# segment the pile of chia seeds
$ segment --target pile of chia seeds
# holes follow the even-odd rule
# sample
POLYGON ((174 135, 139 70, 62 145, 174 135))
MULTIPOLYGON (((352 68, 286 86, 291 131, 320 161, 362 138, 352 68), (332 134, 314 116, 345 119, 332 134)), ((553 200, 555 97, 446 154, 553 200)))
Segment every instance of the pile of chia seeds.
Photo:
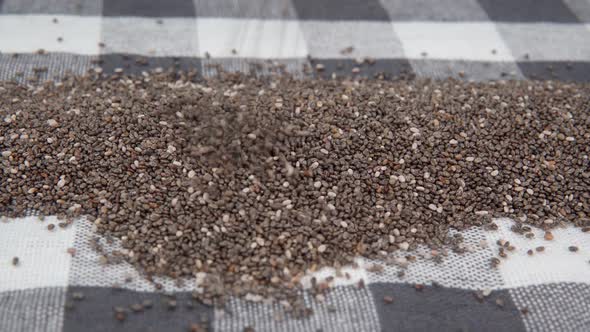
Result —
POLYGON ((396 250, 411 250, 421 246, 462 250, 460 236, 449 236, 449 230, 476 227, 494 228, 492 217, 509 217, 517 221, 514 230, 528 236, 533 225, 549 231, 562 224, 590 227, 590 85, 523 81, 474 83, 451 80, 296 80, 286 76, 260 77, 226 73, 210 80, 195 80, 192 75, 164 72, 133 76, 126 75, 67 77, 61 81, 26 86, 8 82, 0 83, 0 216, 18 217, 34 211, 43 216, 58 215, 61 226, 48 225, 48 231, 56 232, 84 216, 94 223, 99 234, 119 238, 125 250, 119 256, 136 266, 148 278, 163 276, 178 278, 206 275, 202 297, 209 300, 251 293, 280 299, 298 291, 305 271, 350 264, 356 256, 383 257, 396 250))

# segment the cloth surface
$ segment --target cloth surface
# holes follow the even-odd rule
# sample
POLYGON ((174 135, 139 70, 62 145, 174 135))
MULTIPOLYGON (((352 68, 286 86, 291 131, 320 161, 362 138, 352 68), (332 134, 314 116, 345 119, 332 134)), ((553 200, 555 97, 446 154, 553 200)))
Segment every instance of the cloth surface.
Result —
MULTIPOLYGON (((285 66, 287 71, 299 77, 349 75, 356 66, 360 76, 405 74, 431 78, 454 77, 467 80, 528 79, 590 80, 590 0, 200 0, 0 0, 0 79, 25 81, 37 71, 40 79, 50 79, 70 72, 80 74, 97 67, 108 73, 120 68, 136 73, 157 68, 197 69, 204 77, 216 75, 215 64, 231 71, 268 73, 267 59, 285 66), (357 64, 364 57, 375 59, 375 64, 357 64), (314 71, 318 63, 324 66, 323 72, 314 71)), ((45 228, 51 217, 42 222, 33 216, 0 223, 0 331, 186 331, 193 322, 215 331, 240 331, 249 326, 261 331, 590 331, 590 235, 573 228, 555 230, 555 240, 548 244, 539 232, 534 239, 524 239, 510 231, 511 220, 498 220, 499 230, 491 232, 475 228, 463 233, 468 251, 461 255, 450 252, 439 264, 424 250, 400 277, 398 265, 386 265, 382 272, 369 272, 363 268, 376 262, 359 258, 360 269, 349 268, 350 280, 335 279, 335 287, 322 303, 314 300, 307 291, 301 295, 314 314, 306 319, 293 319, 283 315, 279 304, 254 302, 232 297, 223 311, 190 300, 190 293, 196 289, 190 280, 180 285, 171 280, 161 280, 165 290, 176 295, 179 307, 171 312, 161 302, 161 295, 128 264, 100 266, 98 254, 89 245, 94 235, 91 224, 81 219, 69 228, 50 233, 45 228), (546 246, 546 251, 530 257, 521 249, 495 269, 489 266, 498 239, 508 240, 519 249, 546 246), (155 305, 141 314, 129 312, 124 323, 113 319, 113 306, 125 306, 151 299, 155 305), (492 291, 481 303, 472 295, 479 290, 492 291), (579 245, 580 251, 574 254, 567 250, 570 245, 579 245), (83 292, 84 300, 75 301, 73 293, 83 292), (17 255, 21 264, 14 268, 10 262, 17 255), (414 284, 425 284, 423 291, 415 291, 414 284), (384 296, 392 296, 394 302, 385 304, 384 296), (67 253, 68 247, 77 249, 74 256, 67 253), (367 286, 358 288, 361 278, 367 286)), ((318 278, 328 277, 334 271, 324 270, 316 272, 318 278)), ((400 252, 395 254, 399 263, 407 253, 400 252)), ((102 239, 103 245, 117 249, 117 243, 108 244, 102 239)))

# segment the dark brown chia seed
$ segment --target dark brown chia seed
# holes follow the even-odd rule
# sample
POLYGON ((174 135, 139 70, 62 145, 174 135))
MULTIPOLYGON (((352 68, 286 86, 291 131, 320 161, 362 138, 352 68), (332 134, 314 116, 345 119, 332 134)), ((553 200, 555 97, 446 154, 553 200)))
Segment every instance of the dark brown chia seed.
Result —
POLYGON ((191 323, 189 327, 189 332, 205 332, 207 331, 205 327, 197 323, 191 323))
POLYGON ((122 322, 123 321, 126 319, 126 313, 124 312, 116 312, 115 315, 115 319, 122 322))
POLYGON ((175 310, 177 306, 177 301, 171 299, 166 302, 166 307, 167 305, 168 310, 175 310))
MULTIPOLYGON (((58 84, 51 82, 23 86, 10 82, 0 82, 0 216, 25 216, 28 210, 59 217, 58 227, 69 227, 80 216, 87 216, 100 234, 120 240, 126 254, 101 252, 102 264, 115 264, 125 260, 143 271, 147 277, 166 276, 178 279, 206 273, 205 288, 199 298, 212 304, 228 295, 254 294, 282 299, 298 293, 300 275, 309 270, 350 264, 357 255, 375 259, 394 251, 410 251, 424 245, 439 251, 467 252, 461 237, 451 236, 449 231, 478 227, 497 229, 491 218, 508 216, 518 221, 514 231, 527 235, 534 226, 546 230, 545 239, 552 240, 551 230, 565 223, 590 228, 590 141, 589 86, 585 84, 525 81, 478 82, 374 79, 297 80, 283 75, 260 77, 223 73, 218 78, 203 80, 194 72, 161 71, 133 77, 121 71, 111 77, 96 70, 81 77, 66 77, 58 84)), ((503 240, 501 255, 515 248, 503 240)), ((314 62, 314 69, 327 72, 328 67, 314 62)), ((317 291, 330 289, 318 281, 317 291)), ((498 258, 492 259, 492 267, 501 263, 498 258)), ((147 60, 139 57, 138 64, 147 65, 147 60)))
POLYGON ((143 305, 139 303, 134 303, 136 304, 132 304, 130 307, 133 312, 142 312, 144 310, 144 306, 143 305))
POLYGON ((544 237, 545 240, 550 241, 554 239, 554 237, 552 233, 550 232, 545 232, 544 237))

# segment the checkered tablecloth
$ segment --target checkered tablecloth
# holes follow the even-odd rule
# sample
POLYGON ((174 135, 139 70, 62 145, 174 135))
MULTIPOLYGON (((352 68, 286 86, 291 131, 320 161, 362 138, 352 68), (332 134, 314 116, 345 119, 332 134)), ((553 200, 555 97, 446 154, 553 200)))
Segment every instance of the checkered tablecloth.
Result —
MULTIPOLYGON (((80 74, 100 67, 106 74, 120 68, 131 74, 162 67, 196 71, 205 77, 217 74, 216 64, 229 71, 266 73, 279 64, 296 77, 399 75, 435 78, 453 77, 468 80, 527 79, 553 79, 590 82, 590 0, 191 0, 0 0, 0 79, 26 83, 30 77, 49 79, 69 73, 80 74), (360 63, 365 58, 375 59, 375 64, 360 63), (319 63, 325 69, 316 72, 319 63)), ((463 234, 469 252, 460 255, 451 252, 441 263, 434 262, 427 252, 418 253, 418 260, 408 266, 402 278, 399 265, 388 265, 378 274, 361 267, 375 263, 359 258, 360 269, 349 269, 352 280, 336 280, 334 288, 324 302, 315 301, 307 291, 301 296, 314 313, 307 319, 294 319, 283 315, 280 305, 231 298, 223 310, 192 301, 193 281, 178 285, 173 280, 161 280, 166 291, 175 295, 179 306, 171 312, 162 303, 162 296, 128 264, 101 266, 98 255, 89 245, 94 235, 91 224, 81 219, 70 228, 47 232, 47 222, 30 217, 0 222, 0 331, 186 331, 193 322, 215 331, 241 331, 247 326, 263 331, 590 331, 590 235, 573 228, 556 229, 554 242, 548 243, 539 235, 529 240, 510 232, 510 220, 498 220, 501 229, 491 232, 473 228, 463 234), (519 248, 547 247, 545 251, 528 258, 524 249, 513 254, 496 269, 490 268, 490 258, 496 254, 495 241, 502 238, 519 248), (113 306, 128 307, 150 298, 155 305, 141 313, 129 312, 124 323, 113 319, 113 306), (475 290, 492 291, 481 303, 473 296, 475 290), (566 249, 572 244, 581 247, 575 255, 566 249), (10 265, 13 256, 21 258, 18 268, 10 265), (84 294, 83 301, 71 298, 78 291, 84 294), (416 291, 413 284, 425 284, 423 291, 416 291), (393 303, 384 303, 383 296, 392 296, 393 303), (74 257, 67 252, 68 247, 77 249, 74 257), (366 288, 356 286, 363 278, 366 288)), ((408 253, 399 252, 395 261, 399 264, 408 253)), ((318 278, 330 275, 331 271, 317 271, 318 278)), ((117 241, 109 244, 101 240, 106 247, 117 248, 117 241)))

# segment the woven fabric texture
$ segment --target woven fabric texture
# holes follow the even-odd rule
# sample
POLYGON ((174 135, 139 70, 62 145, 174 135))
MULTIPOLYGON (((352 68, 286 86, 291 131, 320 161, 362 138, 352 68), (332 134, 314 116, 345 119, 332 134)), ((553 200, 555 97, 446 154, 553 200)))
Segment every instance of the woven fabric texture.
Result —
MULTIPOLYGON (((277 63, 297 77, 374 76, 394 77, 402 75, 439 79, 449 77, 465 80, 542 79, 590 82, 590 0, 164 0, 0 0, 0 79, 26 83, 29 78, 54 79, 68 73, 81 74, 100 67, 106 74, 120 68, 130 73, 172 67, 182 70, 197 70, 204 78, 217 75, 216 64, 229 71, 272 73, 277 63), (374 64, 358 64, 364 57, 376 60, 374 64), (325 69, 320 72, 313 69, 320 63, 325 69), (39 74, 38 67, 48 68, 39 74)), ((46 224, 32 217, 0 222, 0 331, 186 331, 191 322, 200 322, 213 331, 241 331, 249 325, 258 331, 590 331, 590 236, 572 228, 557 230, 550 248, 531 257, 515 254, 497 269, 489 268, 496 240, 503 238, 521 249, 543 245, 542 235, 530 240, 515 236, 510 230, 511 220, 496 220, 500 227, 496 232, 474 229, 463 233, 467 251, 463 256, 450 252, 442 262, 437 262, 423 249, 401 277, 399 265, 405 265, 405 252, 395 253, 380 273, 366 271, 365 266, 384 263, 358 258, 359 268, 347 268, 351 280, 339 280, 325 302, 317 302, 305 291, 300 295, 315 314, 303 320, 286 317, 278 304, 231 298, 223 311, 201 304, 169 312, 160 303, 160 294, 127 263, 109 266, 99 265, 99 256, 89 245, 95 234, 90 223, 81 218, 70 228, 47 233, 46 224), (123 324, 113 319, 113 308, 148 299, 154 300, 154 310, 130 316, 123 324), (482 304, 473 295, 476 290, 492 291, 482 304), (86 294, 85 301, 72 301, 75 291, 86 294), (13 256, 21 257, 18 269, 9 264, 13 256), (575 244, 581 249, 574 255, 566 249, 575 244), (394 303, 385 304, 383 296, 394 296, 394 303), (416 282, 426 286, 420 293, 414 289, 416 282), (67 253, 68 248, 76 248, 76 256, 67 253), (364 289, 356 286, 361 279, 366 283, 364 289)), ((166 291, 175 293, 181 304, 190 301, 190 292, 195 290, 195 281, 160 280, 166 291)), ((327 277, 335 272, 328 269, 315 272, 317 277, 327 277)), ((115 250, 119 244, 99 239, 107 247, 115 250)))

